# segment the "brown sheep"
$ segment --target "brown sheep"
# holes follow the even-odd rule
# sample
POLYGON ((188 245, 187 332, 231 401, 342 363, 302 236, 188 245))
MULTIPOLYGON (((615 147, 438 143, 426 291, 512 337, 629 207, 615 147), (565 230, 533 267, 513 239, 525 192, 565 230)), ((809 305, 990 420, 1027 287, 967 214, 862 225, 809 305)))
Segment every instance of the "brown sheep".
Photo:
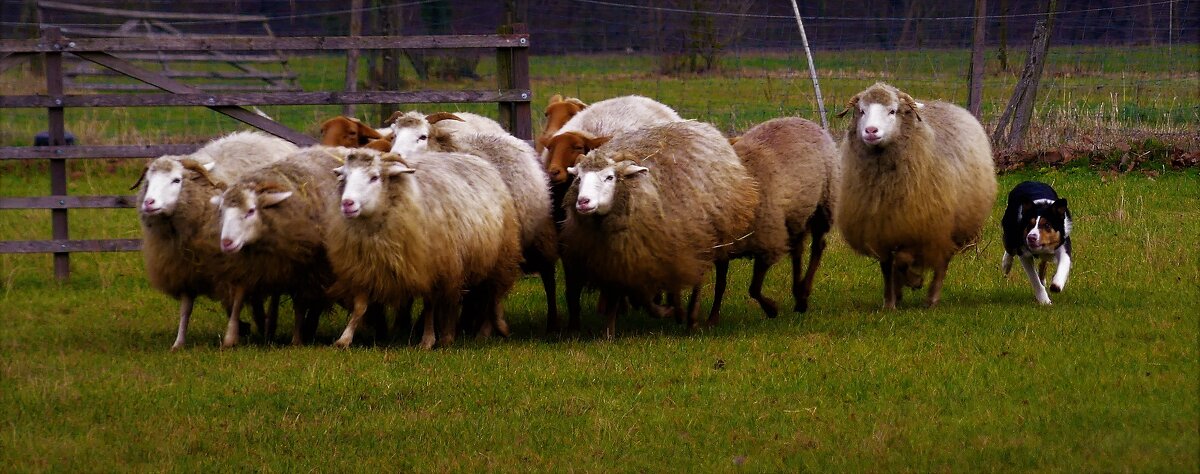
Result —
POLYGON ((554 136, 557 131, 575 115, 588 106, 587 104, 576 98, 563 98, 561 94, 556 94, 550 98, 549 104, 545 107, 544 115, 546 119, 546 124, 543 131, 535 141, 535 146, 536 152, 540 155, 550 138, 554 136))
POLYGON ((754 183, 724 137, 710 125, 692 120, 650 126, 614 137, 608 144, 589 153, 570 172, 577 176, 566 196, 567 218, 561 233, 562 255, 567 276, 567 299, 571 315, 570 327, 578 330, 579 294, 585 281, 600 288, 605 301, 606 337, 615 335, 615 318, 622 296, 641 302, 649 301, 655 293, 664 292, 672 295, 672 305, 681 310, 678 295, 684 288, 693 288, 686 315, 691 329, 697 326, 696 307, 703 277, 714 261, 729 259, 730 244, 747 233, 758 199, 754 183))
POLYGON ((373 128, 363 123, 357 119, 343 116, 337 116, 327 120, 321 124, 320 132, 322 136, 321 145, 354 148, 367 146, 371 141, 386 138, 373 128))
POLYGON ((845 140, 841 146, 843 177, 836 220, 842 235, 854 251, 879 260, 884 280, 884 308, 893 309, 901 299, 903 286, 921 287, 926 269, 932 269, 933 275, 926 302, 931 307, 939 302, 944 278, 952 255, 977 239, 994 203, 997 185, 989 139, 978 121, 966 110, 953 104, 939 101, 921 104, 905 93, 887 84, 878 83, 854 96, 840 116, 852 112, 845 140))
MULTIPOLYGON (((766 273, 779 258, 790 252, 792 260, 792 291, 797 312, 806 312, 814 278, 826 246, 825 234, 831 230, 840 187, 840 164, 836 144, 827 132, 811 121, 795 117, 770 120, 752 128, 739 138, 730 140, 742 163, 758 185, 759 203, 749 235, 733 244, 731 252, 735 257, 753 257, 754 269, 749 291, 768 317, 775 317, 778 311, 776 303, 761 292, 766 273), (803 265, 803 246, 810 233, 812 238, 810 260, 806 271, 803 265)), ((717 261, 716 266, 716 284, 710 321, 717 321, 726 282, 728 261, 717 261)))

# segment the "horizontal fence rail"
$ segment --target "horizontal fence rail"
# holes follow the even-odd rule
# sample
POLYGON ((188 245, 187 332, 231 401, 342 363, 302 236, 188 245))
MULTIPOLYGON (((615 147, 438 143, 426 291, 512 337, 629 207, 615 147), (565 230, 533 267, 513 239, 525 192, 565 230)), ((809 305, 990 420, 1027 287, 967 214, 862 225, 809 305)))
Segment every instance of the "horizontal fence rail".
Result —
MULTIPOLYGON (((0 210, 51 210, 53 239, 37 241, 0 241, 0 253, 53 253, 56 278, 69 278, 69 254, 75 252, 139 251, 142 243, 137 239, 70 240, 66 220, 68 209, 116 209, 137 207, 135 195, 69 196, 66 190, 66 161, 117 158, 142 158, 193 153, 200 144, 112 145, 65 146, 64 108, 71 107, 129 107, 202 106, 302 146, 316 143, 314 138, 251 111, 242 106, 375 104, 382 103, 497 103, 501 123, 514 135, 529 142, 532 137, 531 98, 528 64, 529 38, 522 24, 506 26, 512 34, 445 36, 298 37, 155 35, 148 37, 71 38, 63 35, 69 28, 45 27, 38 39, 0 40, 0 73, 41 55, 46 71, 47 94, 25 95, 0 95, 0 109, 39 108, 47 109, 50 146, 24 147, 16 146, 0 147, 0 160, 49 160, 52 187, 48 196, 0 197, 0 210), (486 90, 357 91, 348 83, 346 91, 207 92, 178 80, 185 78, 255 79, 256 72, 152 71, 130 61, 158 60, 163 52, 178 52, 171 59, 203 61, 255 61, 259 52, 276 54, 282 51, 333 51, 357 54, 357 50, 381 50, 385 49, 495 49, 497 62, 497 88, 486 90), (71 55, 100 66, 99 74, 132 78, 143 83, 134 88, 161 92, 101 93, 85 94, 65 92, 64 79, 75 73, 62 70, 63 55, 71 55)), ((101 14, 103 8, 42 1, 56 8, 101 14)), ((157 19, 185 19, 189 14, 146 12, 157 19)), ((230 14, 230 21, 258 21, 258 17, 230 14)))

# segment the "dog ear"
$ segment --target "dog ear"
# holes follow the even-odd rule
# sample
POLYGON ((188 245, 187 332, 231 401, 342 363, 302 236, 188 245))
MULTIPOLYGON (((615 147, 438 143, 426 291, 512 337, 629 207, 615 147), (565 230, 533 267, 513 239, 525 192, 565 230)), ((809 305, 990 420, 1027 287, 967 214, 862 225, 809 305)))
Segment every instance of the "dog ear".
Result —
POLYGON ((375 129, 359 121, 353 121, 354 125, 358 128, 358 132, 359 146, 365 146, 370 140, 384 138, 375 129))
POLYGON ((1060 216, 1065 216, 1067 213, 1067 198, 1060 198, 1055 201, 1051 206, 1051 210, 1060 216))
POLYGON ((613 137, 609 137, 600 137, 586 138, 585 141, 584 152, 585 154, 603 145, 609 141, 613 137))

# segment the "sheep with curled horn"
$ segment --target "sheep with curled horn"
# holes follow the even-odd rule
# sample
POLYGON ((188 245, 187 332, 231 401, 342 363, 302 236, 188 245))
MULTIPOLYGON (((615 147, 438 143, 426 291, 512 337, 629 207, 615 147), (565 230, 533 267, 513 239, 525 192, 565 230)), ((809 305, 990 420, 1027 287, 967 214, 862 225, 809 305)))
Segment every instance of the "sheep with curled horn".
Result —
POLYGON ((921 103, 893 86, 877 83, 854 96, 839 117, 850 113, 850 123, 840 150, 843 174, 836 222, 842 236, 854 251, 878 260, 884 282, 884 308, 893 309, 901 301, 903 287, 921 288, 926 271, 933 270, 926 303, 931 306, 938 304, 950 260, 955 253, 976 241, 994 203, 997 185, 989 139, 977 119, 960 106, 940 101, 921 103))

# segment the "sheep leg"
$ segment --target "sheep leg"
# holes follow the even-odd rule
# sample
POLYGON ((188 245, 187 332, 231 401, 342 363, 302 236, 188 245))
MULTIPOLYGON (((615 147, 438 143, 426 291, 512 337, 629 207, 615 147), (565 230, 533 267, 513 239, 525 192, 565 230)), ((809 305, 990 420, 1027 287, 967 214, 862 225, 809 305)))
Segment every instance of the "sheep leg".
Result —
POLYGON ((240 327, 240 313, 245 299, 246 289, 241 286, 234 288, 232 304, 229 311, 227 328, 222 343, 222 348, 230 348, 238 344, 240 336, 239 333, 240 327))
POLYGON ((307 330, 309 310, 309 306, 306 302, 296 298, 293 295, 293 302, 294 322, 293 335, 291 343, 295 347, 303 344, 307 330))
POLYGON ((402 327, 411 337, 413 330, 412 310, 414 302, 412 298, 405 298, 394 306, 395 314, 393 323, 394 333, 398 333, 402 327))
POLYGON ((435 320, 435 313, 434 308, 437 304, 431 297, 425 297, 422 312, 420 317, 423 321, 423 334, 419 346, 423 349, 432 349, 436 340, 434 320, 435 320))
POLYGON ((583 288, 583 282, 578 270, 573 271, 569 265, 564 268, 564 276, 566 288, 566 297, 569 315, 568 326, 568 331, 576 333, 581 332, 581 324, 580 319, 581 305, 580 301, 583 288))
POLYGON ((707 321, 708 325, 716 325, 719 321, 720 310, 723 300, 723 295, 726 289, 728 268, 729 264, 728 260, 715 261, 715 273, 714 278, 715 282, 714 289, 714 298, 707 321))
POLYGON ((264 343, 269 342, 267 336, 267 318, 263 307, 264 299, 259 295, 250 296, 250 301, 252 316, 255 325, 259 335, 263 337, 264 343))
POLYGON ((762 294, 762 288, 767 272, 771 268, 771 263, 765 256, 754 256, 753 274, 749 291, 750 296, 759 303, 768 318, 775 318, 777 315, 777 304, 770 298, 762 294))
MULTIPOLYGON (((334 342, 334 346, 340 348, 348 348, 352 342, 356 330, 360 324, 363 317, 367 311, 369 306, 368 296, 365 294, 357 294, 354 298, 352 313, 346 328, 340 338, 334 342)), ((301 322, 297 321, 298 328, 301 322)))
MULTIPOLYGON (((461 309, 461 298, 456 290, 443 295, 439 304, 435 305, 436 309, 436 320, 440 329, 436 345, 439 347, 447 347, 455 341, 458 326, 457 323, 458 316, 461 309)), ((492 318, 485 318, 485 322, 492 318)))
POLYGON ((948 268, 949 260, 948 256, 936 262, 933 269, 933 275, 928 292, 927 301, 927 306, 931 308, 936 307, 940 300, 941 292, 944 280, 948 268))
POLYGON ((366 317, 374 329, 376 337, 376 341, 386 341, 388 336, 388 327, 386 309, 385 305, 379 303, 369 304, 366 317))
MULTIPOLYGON (((701 285, 697 285, 692 288, 691 293, 687 307, 687 317, 689 330, 693 330, 699 328, 699 322, 698 313, 701 288, 701 285)), ((710 319, 706 324, 712 320, 710 319)))
POLYGON ((538 271, 541 278, 547 302, 547 332, 554 332, 559 330, 560 324, 557 305, 556 286, 555 274, 556 270, 555 265, 551 262, 545 262, 538 271))
POLYGON ((897 289, 893 283, 893 263, 891 257, 887 256, 880 260, 880 267, 883 278, 884 288, 884 309, 896 309, 896 297, 895 293, 897 289))
POLYGON ((607 291, 602 291, 600 297, 605 302, 604 314, 606 325, 604 335, 605 339, 610 341, 615 339, 615 327, 620 301, 625 296, 619 292, 607 291))
POLYGON ((180 303, 180 317, 176 340, 170 350, 175 351, 183 347, 185 342, 186 334, 190 320, 190 317, 194 307, 194 296, 186 293, 181 296, 180 303))
POLYGON ((268 301, 268 306, 266 312, 266 318, 267 326, 266 339, 268 342, 273 341, 276 333, 278 322, 278 314, 280 299, 280 294, 276 293, 271 295, 268 301))
POLYGON ((814 233, 810 251, 810 259, 803 278, 798 285, 796 279, 799 274, 799 268, 802 264, 802 257, 800 249, 794 247, 792 251, 793 261, 793 288, 796 312, 806 312, 808 308, 808 302, 814 282, 816 273, 822 260, 823 254, 827 245, 824 233, 814 233))

